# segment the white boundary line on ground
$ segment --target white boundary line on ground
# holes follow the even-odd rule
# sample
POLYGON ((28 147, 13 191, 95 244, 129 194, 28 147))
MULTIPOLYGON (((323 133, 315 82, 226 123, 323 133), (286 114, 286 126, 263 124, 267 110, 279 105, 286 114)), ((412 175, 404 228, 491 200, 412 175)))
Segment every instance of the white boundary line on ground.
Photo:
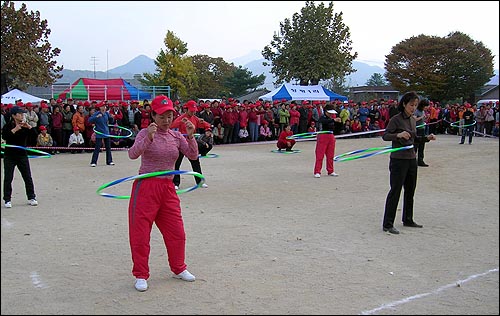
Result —
POLYGON ((421 298, 428 296, 432 294, 436 294, 446 289, 459 286, 463 283, 470 281, 478 277, 484 276, 490 273, 499 271, 499 268, 495 268, 483 273, 470 276, 466 279, 458 280, 458 281, 441 287, 431 292, 414 295, 397 301, 381 305, 380 307, 370 310, 361 312, 360 315, 370 315, 376 312, 386 309, 392 308, 412 301, 413 300, 421 298))

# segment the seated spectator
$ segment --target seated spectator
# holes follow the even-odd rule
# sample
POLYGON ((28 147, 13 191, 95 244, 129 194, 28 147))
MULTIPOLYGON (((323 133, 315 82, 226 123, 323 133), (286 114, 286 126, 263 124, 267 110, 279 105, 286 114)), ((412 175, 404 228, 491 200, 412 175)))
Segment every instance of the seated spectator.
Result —
POLYGON ((126 147, 131 148, 135 141, 135 139, 139 131, 137 124, 132 124, 131 128, 132 134, 129 138, 126 138, 126 147))
POLYGON ((77 152, 79 153, 83 153, 83 149, 85 146, 85 142, 79 128, 77 126, 73 128, 73 133, 70 135, 68 143, 68 147, 75 148, 83 148, 80 150, 71 150, 71 153, 74 154, 77 152))
MULTIPOLYGON (((54 143, 52 138, 50 134, 47 131, 47 130, 46 126, 42 125, 39 128, 40 133, 39 135, 38 133, 36 146, 39 147, 53 147, 54 143)), ((49 153, 53 155, 57 152, 54 150, 47 150, 48 154, 49 153)))
POLYGON ((197 139, 199 154, 201 156, 206 156, 210 151, 213 148, 214 140, 211 128, 206 128, 203 134, 199 137, 197 139))
POLYGON ((263 120, 259 129, 259 141, 267 141, 272 140, 272 132, 268 125, 268 121, 267 120, 263 120))
POLYGON ((249 141, 250 137, 249 138, 249 133, 246 126, 241 128, 240 129, 238 135, 241 143, 249 141))
POLYGON ((313 121, 311 121, 310 126, 309 126, 307 131, 310 133, 318 132, 317 131, 316 123, 313 121))
POLYGON ((219 145, 223 143, 224 133, 224 127, 223 127, 221 122, 218 122, 216 126, 212 131, 214 139, 214 143, 217 145, 219 145))
MULTIPOLYGON (((127 143, 126 138, 116 137, 111 137, 110 139, 110 143, 112 148, 122 148, 126 147, 127 143)), ((122 130, 118 125, 118 124, 113 125, 110 130, 110 135, 117 136, 121 136, 123 135, 122 130)))

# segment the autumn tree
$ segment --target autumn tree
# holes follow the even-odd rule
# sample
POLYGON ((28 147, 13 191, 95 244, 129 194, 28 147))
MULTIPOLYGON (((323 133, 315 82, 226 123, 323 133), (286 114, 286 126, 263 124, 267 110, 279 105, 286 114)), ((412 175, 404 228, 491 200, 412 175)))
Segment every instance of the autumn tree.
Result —
POLYGON ((189 92, 197 85, 197 80, 196 71, 191 57, 186 55, 187 51, 187 44, 183 42, 171 31, 168 31, 164 39, 165 49, 161 49, 155 61, 155 65, 158 69, 154 74, 144 73, 143 75, 145 79, 140 80, 143 85, 158 86, 170 86, 171 90, 171 98, 175 100, 178 99, 188 99, 190 96, 189 92))
POLYGON ((476 91, 489 81, 493 74, 493 56, 490 50, 481 43, 473 40, 467 35, 460 32, 454 32, 443 38, 434 36, 421 35, 404 40, 393 47, 390 54, 386 55, 385 67, 386 71, 385 76, 392 86, 401 91, 413 90, 423 94, 434 100, 447 100, 461 98, 473 100, 476 91))
POLYGON ((225 95, 230 96, 237 97, 247 93, 251 90, 256 88, 264 83, 266 78, 264 74, 259 75, 255 76, 246 68, 240 66, 233 71, 232 76, 228 77, 225 82, 225 87, 227 87, 230 93, 225 95))
MULTIPOLYGON (((322 2, 317 6, 311 1, 306 1, 305 7, 301 8, 301 14, 295 13, 290 21, 287 17, 280 25, 280 32, 274 35, 270 45, 265 46, 262 52, 263 57, 272 63, 271 71, 277 78, 277 83, 299 81, 301 85, 316 85, 322 80, 334 78, 343 78, 356 70, 352 69, 352 61, 357 58, 357 53, 351 54, 352 49, 349 28, 343 22, 343 12, 333 14, 333 2, 329 2, 328 8, 322 2)), ((265 61, 263 65, 269 65, 265 61)))
POLYGON ((387 84, 387 82, 382 74, 378 73, 373 73, 371 77, 367 80, 366 85, 367 86, 374 86, 372 87, 381 86, 386 86, 387 84))
POLYGON ((23 3, 20 9, 16 10, 12 1, 2 1, 1 14, 1 51, 2 55, 1 60, 1 93, 4 94, 11 88, 17 88, 24 90, 28 86, 47 86, 52 84, 63 75, 57 74, 63 70, 63 66, 58 66, 54 58, 60 54, 60 49, 51 47, 48 37, 52 31, 48 28, 48 21, 40 19, 40 11, 28 12, 25 4, 23 3))
POLYGON ((219 97, 222 95, 228 95, 229 90, 225 87, 225 83, 228 78, 233 76, 233 74, 236 68, 233 64, 229 64, 221 58, 215 58, 204 55, 194 55, 192 58, 193 63, 198 80, 190 94, 195 98, 210 98, 219 97))

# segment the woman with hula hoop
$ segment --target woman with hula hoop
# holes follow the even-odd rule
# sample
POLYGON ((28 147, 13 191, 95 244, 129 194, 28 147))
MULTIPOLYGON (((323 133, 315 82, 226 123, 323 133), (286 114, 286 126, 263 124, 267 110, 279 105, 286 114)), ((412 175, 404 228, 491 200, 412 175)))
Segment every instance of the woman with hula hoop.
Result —
MULTIPOLYGON (((195 277, 186 269, 185 256, 185 243, 186 239, 180 203, 173 181, 173 176, 167 176, 136 179, 133 183, 129 205, 129 234, 133 265, 132 274, 136 277, 135 288, 139 291, 146 291, 148 287, 147 280, 150 276, 149 265, 150 241, 153 221, 161 232, 167 250, 170 269, 174 273, 174 277, 187 281, 194 281, 195 277)), ((175 164, 180 152, 191 160, 198 160, 198 146, 194 134, 196 129, 193 123, 186 119, 185 123, 187 136, 183 136, 180 132, 172 130, 170 128, 175 112, 172 101, 163 94, 154 98, 151 103, 153 122, 146 128, 140 130, 133 145, 128 151, 129 159, 141 158, 139 174, 143 174, 165 170, 174 170, 175 164)))
POLYGON ((27 143, 32 134, 32 126, 26 122, 24 116, 25 110, 18 106, 13 106, 10 111, 11 118, 9 122, 4 125, 2 129, 2 137, 6 142, 4 157, 4 171, 3 194, 4 206, 11 209, 12 182, 14 178, 14 172, 16 165, 21 174, 25 185, 26 196, 28 200, 28 204, 32 206, 38 206, 30 166, 27 147, 27 143))
MULTIPOLYGON (((417 165, 416 152, 412 149, 391 152, 389 165, 390 175, 390 190, 387 196, 385 206, 385 211, 383 221, 383 230, 393 234, 399 234, 399 232, 394 226, 395 217, 402 189, 404 188, 404 193, 402 219, 404 226, 420 228, 424 226, 418 224, 413 221, 413 215, 414 193, 416 188, 417 176, 417 165)), ((398 106, 399 113, 392 117, 389 122, 382 138, 386 141, 392 141, 392 148, 396 148, 418 144, 421 142, 428 142, 437 138, 432 134, 425 136, 418 136, 416 130, 416 121, 413 115, 420 99, 416 92, 409 92, 402 96, 398 106)))
POLYGON ((328 131, 332 133, 318 133, 317 138, 315 153, 314 177, 319 178, 321 177, 321 172, 324 159, 326 155, 326 167, 328 175, 336 177, 338 174, 334 172, 334 166, 335 146, 336 140, 334 134, 339 134, 342 127, 342 123, 341 118, 336 116, 337 112, 334 108, 333 104, 329 104, 325 106, 323 115, 322 115, 319 120, 323 132, 328 131))
MULTIPOLYGON (((464 120, 460 144, 464 144, 466 136, 468 135, 468 144, 471 145, 473 137, 475 125, 474 116, 474 114, 471 110, 471 105, 467 103, 466 105, 466 109, 463 113, 462 116, 464 120)), ((452 126, 455 124, 451 124, 452 126)))
POLYGON ((110 114, 107 110, 107 106, 103 101, 95 106, 99 109, 87 120, 91 123, 95 124, 94 128, 95 132, 96 141, 94 150, 92 155, 90 167, 96 167, 98 159, 102 144, 103 139, 106 150, 106 165, 114 165, 112 157, 111 149, 109 124, 113 123, 113 119, 110 114))

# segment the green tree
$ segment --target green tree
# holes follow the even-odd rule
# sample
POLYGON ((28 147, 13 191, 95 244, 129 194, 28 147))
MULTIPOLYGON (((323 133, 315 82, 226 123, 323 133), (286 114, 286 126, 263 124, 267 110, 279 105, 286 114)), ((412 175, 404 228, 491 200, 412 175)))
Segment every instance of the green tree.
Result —
POLYGON ((1 14, 1 32, 0 37, 2 57, 1 58, 1 93, 3 94, 11 88, 25 89, 28 85, 37 86, 49 86, 62 76, 59 72, 63 71, 63 66, 58 66, 54 58, 60 54, 60 49, 56 48, 52 48, 48 38, 51 32, 48 26, 47 20, 41 20, 39 11, 33 12, 28 12, 25 4, 23 3, 20 9, 16 10, 12 1, 2 1, 1 14))
POLYGON ((192 96, 187 91, 192 91, 197 84, 196 70, 193 64, 192 57, 186 56, 187 50, 187 44, 183 42, 171 31, 167 31, 164 41, 166 49, 161 49, 155 61, 157 72, 152 74, 146 73, 142 75, 146 78, 141 80, 142 85, 157 86, 170 86, 172 92, 171 95, 172 99, 186 99, 192 96))
MULTIPOLYGON (((301 85, 317 85, 319 81, 334 78, 342 78, 355 71, 352 67, 352 61, 357 58, 357 53, 351 54, 352 49, 349 28, 343 22, 343 12, 333 14, 333 2, 329 2, 328 8, 322 2, 317 6, 311 1, 306 1, 305 6, 301 10, 301 14, 295 13, 292 19, 286 19, 280 23, 280 33, 274 35, 270 45, 265 46, 262 52, 263 57, 272 63, 271 71, 277 78, 277 83, 299 81, 301 85)), ((264 61, 264 65, 269 64, 264 61)))
POLYGON ((404 40, 393 47, 390 54, 386 56, 385 66, 386 70, 385 76, 392 86, 401 91, 413 90, 423 94, 434 100, 446 100, 458 98, 474 98, 474 92, 481 88, 493 75, 493 57, 490 50, 480 42, 475 42, 468 36, 459 32, 454 32, 443 38, 433 36, 421 35, 404 40))
POLYGON ((232 63, 230 64, 225 61, 221 58, 215 58, 204 55, 196 55, 191 57, 195 68, 197 77, 198 78, 197 83, 190 94, 195 98, 211 98, 220 97, 221 93, 228 93, 228 89, 224 86, 227 79, 232 76, 236 68, 232 63))
POLYGON ((343 77, 342 78, 338 78, 338 79, 334 78, 327 80, 323 83, 323 86, 332 91, 336 93, 344 96, 348 96, 349 94, 349 87, 347 83, 347 77, 343 77))
POLYGON ((240 66, 234 70, 232 76, 226 79, 225 86, 228 88, 229 92, 228 96, 233 97, 237 97, 246 94, 250 90, 255 89, 260 85, 264 84, 265 79, 265 75, 263 74, 257 76, 253 76, 251 72, 246 68, 240 66))
POLYGON ((387 82, 382 74, 378 73, 374 73, 368 80, 366 83, 366 86, 386 86, 387 84, 387 82))

